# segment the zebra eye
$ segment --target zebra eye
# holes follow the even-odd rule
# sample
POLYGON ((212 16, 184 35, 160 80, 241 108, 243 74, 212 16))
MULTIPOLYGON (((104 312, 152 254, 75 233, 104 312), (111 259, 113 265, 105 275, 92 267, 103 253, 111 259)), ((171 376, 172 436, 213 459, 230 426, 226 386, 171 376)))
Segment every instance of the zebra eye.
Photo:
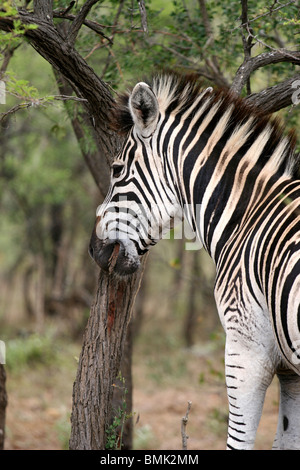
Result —
POLYGON ((112 166, 112 173, 114 178, 115 178, 119 177, 123 169, 123 165, 117 164, 116 164, 112 166))

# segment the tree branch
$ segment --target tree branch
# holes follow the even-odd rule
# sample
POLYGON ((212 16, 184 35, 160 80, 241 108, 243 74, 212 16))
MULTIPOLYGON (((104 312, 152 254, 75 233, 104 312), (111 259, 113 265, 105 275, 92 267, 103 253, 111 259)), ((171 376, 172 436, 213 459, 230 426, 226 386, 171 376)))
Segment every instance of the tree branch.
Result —
MULTIPOLYGON (((32 24, 36 24, 39 28, 26 30, 25 35, 31 44, 37 51, 41 55, 57 70, 69 81, 78 96, 87 100, 84 104, 87 108, 91 123, 94 127, 98 137, 102 140, 98 143, 102 149, 102 153, 109 163, 112 157, 111 154, 111 149, 114 145, 118 146, 117 142, 120 138, 109 128, 108 117, 114 102, 109 88, 97 75, 94 70, 90 67, 74 47, 65 41, 57 29, 47 21, 41 20, 28 12, 24 11, 19 11, 19 17, 25 25, 32 24)), ((12 30, 14 25, 12 18, 4 17, 0 18, 0 29, 8 31, 12 30)))
POLYGON ((295 88, 292 87, 293 83, 300 79, 300 73, 299 73, 277 85, 267 88, 260 92, 253 94, 249 95, 246 99, 248 103, 252 104, 261 109, 267 114, 276 112, 286 107, 293 105, 293 95, 295 92, 295 88))
POLYGON ((188 421, 188 418, 192 403, 191 401, 188 401, 188 405, 186 413, 186 415, 182 418, 181 423, 181 428, 182 444, 182 448, 183 450, 187 450, 187 441, 189 437, 186 433, 186 429, 188 421))
POLYGON ((144 0, 140 0, 142 1, 138 1, 139 8, 141 17, 142 28, 143 28, 144 33, 148 33, 147 15, 145 4, 144 0))
POLYGON ((88 0, 81 8, 79 13, 75 18, 70 28, 66 39, 67 39, 68 43, 72 45, 74 44, 77 36, 81 27, 84 22, 86 17, 90 11, 93 6, 101 0, 88 0))
POLYGON ((26 109, 34 107, 49 105, 53 101, 51 100, 58 101, 74 101, 85 102, 86 100, 75 96, 59 95, 54 95, 52 96, 45 97, 34 99, 30 99, 14 106, 7 111, 0 114, 0 123, 6 119, 8 115, 13 114, 22 109, 26 109))
POLYGON ((201 15, 205 31, 206 34, 208 38, 212 37, 213 35, 213 33, 209 18, 207 12, 206 6, 205 4, 205 0, 198 0, 199 2, 199 6, 201 13, 201 15))
POLYGON ((277 50, 273 50, 275 51, 260 54, 252 58, 245 60, 238 70, 231 86, 231 90, 240 95, 243 87, 252 73, 256 70, 262 67, 272 64, 283 62, 288 62, 300 65, 300 51, 277 50))
MULTIPOLYGON (((85 19, 82 24, 84 25, 96 33, 100 35, 104 38, 110 43, 112 43, 112 40, 104 34, 102 27, 102 26, 95 22, 90 20, 85 19)), ((76 17, 75 15, 71 14, 69 14, 66 10, 62 11, 54 10, 53 12, 53 16, 54 18, 65 19, 70 21, 74 21, 76 17)))
MULTIPOLYGON (((258 19, 262 18, 263 17, 268 16, 279 10, 280 10, 291 4, 295 4, 295 0, 291 0, 285 4, 280 4, 280 6, 276 8, 274 8, 274 6, 277 2, 275 1, 269 8, 267 12, 260 14, 253 18, 247 21, 248 24, 252 23, 258 19)), ((242 22, 243 23, 236 28, 235 29, 242 27, 246 25, 246 22, 245 24, 242 22)))
MULTIPOLYGON (((101 148, 99 149, 97 145, 90 148, 85 145, 85 138, 86 128, 89 128, 89 132, 96 141, 96 136, 94 136, 95 131, 89 121, 88 115, 84 109, 81 106, 76 113, 71 112, 68 106, 66 110, 69 116, 75 134, 85 161, 99 189, 103 201, 108 190, 110 179, 110 169, 106 159, 101 158, 101 148)), ((54 69, 54 73, 59 91, 61 95, 69 95, 73 92, 71 86, 65 78, 54 69)))
MULTIPOLYGON (((242 34, 243 47, 244 51, 244 62, 248 62, 249 61, 251 56, 252 42, 253 38, 252 29, 250 31, 250 28, 248 18, 248 0, 242 0, 242 16, 241 14, 242 24, 244 29, 247 36, 247 38, 245 35, 242 30, 241 34, 242 34)), ((250 94, 251 92, 250 80, 250 76, 249 76, 246 81, 247 85, 247 94, 250 94)))

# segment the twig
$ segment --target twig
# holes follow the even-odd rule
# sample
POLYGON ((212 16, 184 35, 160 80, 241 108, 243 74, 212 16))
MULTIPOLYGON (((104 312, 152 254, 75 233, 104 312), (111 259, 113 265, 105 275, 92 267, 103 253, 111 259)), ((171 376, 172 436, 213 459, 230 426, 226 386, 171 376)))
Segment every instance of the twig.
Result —
POLYGON ((263 17, 270 15, 279 10, 280 10, 289 5, 295 3, 295 0, 291 0, 285 4, 281 5, 280 6, 276 8, 272 8, 272 5, 267 12, 259 15, 247 21, 247 23, 243 23, 233 29, 233 31, 242 27, 245 27, 246 25, 251 23, 263 17))
MULTIPOLYGON (((249 36, 244 35, 243 30, 242 33, 242 38, 244 53, 244 63, 248 61, 250 59, 252 46, 253 32, 251 28, 250 27, 248 19, 248 0, 242 0, 242 14, 241 16, 243 27, 248 35, 249 36)), ((249 76, 246 81, 247 87, 247 95, 251 94, 250 76, 249 76)))
POLYGON ((182 444, 182 448, 183 450, 187 450, 187 440, 189 437, 186 433, 186 429, 188 421, 188 416, 191 408, 192 402, 190 401, 188 401, 188 405, 186 413, 186 415, 182 418, 181 423, 181 428, 182 444))
POLYGON ((300 64, 300 52, 296 51, 277 50, 273 50, 267 53, 262 53, 243 62, 243 63, 239 68, 232 83, 231 88, 232 91, 240 95, 240 93, 249 76, 257 69, 265 66, 270 64, 274 64, 282 62, 289 62, 294 63, 298 65, 300 64))
POLYGON ((142 26, 144 33, 148 33, 147 17, 145 4, 144 0, 138 2, 139 6, 139 8, 141 16, 141 20, 142 26))
MULTIPOLYGON (((28 101, 23 102, 14 106, 7 111, 2 113, 0 113, 0 122, 4 120, 8 115, 13 114, 22 109, 27 109, 31 107, 44 106, 47 104, 51 104, 51 101, 49 101, 49 97, 42 97, 44 98, 35 99, 31 99, 28 101)), ((73 96, 61 95, 55 95, 50 98, 56 101, 65 101, 70 100, 82 102, 86 102, 87 100, 86 99, 73 96)), ((9 94, 13 95, 15 94, 11 93, 9 94)))
POLYGON ((65 15, 72 9, 76 2, 74 1, 76 0, 72 0, 67 8, 63 10, 65 11, 62 12, 62 15, 65 15))
POLYGON ((250 31, 249 34, 249 35, 257 41, 257 43, 258 43, 272 51, 277 52, 277 51, 292 61, 296 61, 298 64, 299 60, 299 56, 298 58, 296 55, 298 51, 296 51, 296 54, 292 51, 287 50, 283 48, 277 49, 269 45, 257 37, 257 35, 253 35, 250 31))
MULTIPOLYGON (((207 38, 206 42, 202 50, 201 56, 206 57, 205 52, 209 46, 212 46, 215 40, 212 27, 207 10, 205 0, 199 0, 199 6, 201 14, 203 24, 207 38)), ((217 56, 213 54, 209 60, 205 60, 208 70, 207 72, 211 71, 214 78, 214 82, 218 82, 223 86, 228 86, 227 80, 223 74, 217 56)))
POLYGON ((78 14, 75 18, 72 24, 71 24, 67 38, 67 40, 70 44, 74 44, 79 31, 87 16, 94 4, 95 4, 100 0, 88 0, 81 8, 78 14))
MULTIPOLYGON (((85 19, 82 24, 84 25, 101 36, 107 40, 112 44, 112 40, 104 34, 102 28, 106 27, 107 29, 109 26, 102 25, 93 21, 85 19)), ((70 21, 74 21, 76 17, 75 15, 71 14, 67 14, 64 12, 56 10, 54 10, 53 13, 54 18, 62 18, 70 21)))

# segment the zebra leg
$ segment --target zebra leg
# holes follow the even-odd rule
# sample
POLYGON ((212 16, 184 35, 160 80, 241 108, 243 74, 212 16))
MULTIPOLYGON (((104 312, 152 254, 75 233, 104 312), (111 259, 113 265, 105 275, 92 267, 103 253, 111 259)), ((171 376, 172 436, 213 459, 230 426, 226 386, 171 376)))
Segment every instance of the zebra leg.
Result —
POLYGON ((280 399, 278 423, 276 437, 273 445, 273 449, 300 450, 300 377, 291 371, 281 371, 277 373, 280 384, 280 399))
POLYGON ((226 343, 225 362, 226 380, 229 408, 229 415, 227 445, 227 449, 235 449, 248 450, 253 449, 255 438, 263 407, 266 391, 272 380, 273 376, 271 362, 265 354, 263 348, 258 351, 254 344, 248 343, 246 345, 244 340, 239 341, 237 337, 231 338, 231 342, 227 337, 226 343))

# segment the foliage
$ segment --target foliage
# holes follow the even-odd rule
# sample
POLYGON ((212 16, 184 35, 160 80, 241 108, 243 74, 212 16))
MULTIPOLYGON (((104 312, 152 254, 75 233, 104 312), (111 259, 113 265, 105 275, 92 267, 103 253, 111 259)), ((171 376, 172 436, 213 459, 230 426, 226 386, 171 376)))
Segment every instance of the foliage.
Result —
POLYGON ((126 421, 132 417, 132 412, 128 413, 126 409, 127 408, 126 401, 126 395, 128 394, 128 390, 125 385, 125 379, 119 372, 117 379, 122 384, 113 386, 120 388, 122 393, 121 404, 118 408, 113 411, 113 420, 111 424, 106 431, 107 436, 106 445, 106 450, 115 450, 122 449, 123 444, 123 440, 124 426, 126 421))
MULTIPOLYGON (((74 210, 80 215, 81 223, 93 218, 93 208, 89 207, 90 201, 89 196, 90 176, 83 162, 62 103, 58 103, 48 108, 45 103, 44 107, 36 109, 32 107, 27 111, 19 111, 16 118, 5 121, 1 135, 2 147, 0 196, 1 200, 2 222, 6 229, 1 235, 1 242, 6 254, 3 260, 3 266, 12 266, 21 255, 33 255, 40 251, 46 256, 52 252, 49 236, 52 222, 51 213, 52 207, 63 206, 64 226, 74 230, 72 217, 74 210), (18 248, 11 251, 11 242, 18 248), (76 176, 79 172, 81 179, 76 176)), ((14 89, 22 99, 33 99, 41 93, 53 90, 56 85, 50 74, 51 70, 36 54, 32 55, 30 47, 25 44, 22 48, 22 55, 16 55, 10 63, 16 72, 7 71, 9 79, 8 90, 14 89), (27 61, 31 61, 32 69, 24 68, 27 61), (16 80, 16 74, 22 74, 22 80, 16 80), (31 84, 33 77, 39 89, 31 84), (39 75, 35 79, 37 70, 39 75)), ((7 108, 13 103, 14 97, 10 97, 7 108)))
POLYGON ((17 6, 20 6, 21 2, 19 1, 17 2, 13 0, 7 0, 1 3, 2 7, 0 11, 0 18, 11 17, 13 18, 13 28, 9 32, 5 32, 0 31, 0 60, 3 59, 3 53, 5 50, 15 48, 19 46, 23 39, 25 34, 29 30, 35 29, 38 27, 33 24, 25 25, 17 18, 18 12, 17 6))
MULTIPOLYGON (((243 44, 241 38, 240 17, 241 13, 240 1, 227 0, 223 3, 217 0, 206 2, 207 23, 204 19, 199 6, 201 2, 173 0, 163 3, 153 0, 146 3, 149 33, 145 35, 141 27, 138 7, 131 8, 131 2, 123 2, 122 9, 119 2, 105 2, 94 11, 94 19, 100 23, 110 42, 83 29, 78 39, 78 47, 88 50, 86 57, 104 79, 117 88, 127 86, 128 81, 135 79, 141 74, 146 75, 160 68, 178 68, 182 70, 197 72, 208 80, 215 80, 217 72, 229 85, 243 60, 243 44), (118 20, 117 27, 111 27, 118 20)), ((273 8, 265 2, 250 0, 248 4, 249 10, 250 32, 253 36, 252 54, 254 55, 280 47, 295 47, 295 35, 299 33, 299 8, 297 4, 290 3, 283 5, 275 3, 273 8)), ((268 86, 283 78, 286 74, 290 74, 294 66, 278 64, 270 66, 267 74, 259 80, 259 87, 268 86)))
POLYGON ((49 366, 55 362, 57 358, 57 354, 53 344, 53 339, 50 334, 41 335, 35 334, 29 334, 24 337, 20 336, 20 337, 7 341, 7 368, 10 373, 15 373, 22 372, 23 374, 26 367, 35 367, 39 365, 49 366))

